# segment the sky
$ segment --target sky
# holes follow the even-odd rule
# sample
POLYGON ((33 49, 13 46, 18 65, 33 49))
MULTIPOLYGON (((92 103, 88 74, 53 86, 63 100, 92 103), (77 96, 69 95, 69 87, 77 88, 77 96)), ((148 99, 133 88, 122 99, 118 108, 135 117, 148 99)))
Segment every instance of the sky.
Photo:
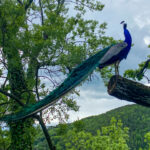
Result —
MULTIPOLYGON (((146 60, 147 57, 150 53, 150 49, 147 47, 150 43, 150 10, 149 8, 150 4, 150 0, 105 0, 101 1, 105 6, 102 12, 96 12, 94 13, 90 12, 85 16, 90 19, 97 19, 100 23, 107 22, 107 26, 106 35, 111 36, 117 40, 121 39, 124 40, 123 29, 119 22, 126 21, 128 25, 128 29, 131 33, 134 45, 131 50, 126 60, 123 60, 120 65, 120 74, 122 75, 126 69, 136 69, 139 63, 146 60)), ((69 112, 70 116, 69 123, 75 120, 84 118, 90 116, 97 115, 122 106, 129 104, 134 104, 123 100, 120 100, 108 95, 107 90, 101 78, 99 77, 91 81, 86 83, 82 86, 77 88, 80 90, 80 96, 77 100, 77 104, 81 107, 78 112, 71 111, 69 112)))

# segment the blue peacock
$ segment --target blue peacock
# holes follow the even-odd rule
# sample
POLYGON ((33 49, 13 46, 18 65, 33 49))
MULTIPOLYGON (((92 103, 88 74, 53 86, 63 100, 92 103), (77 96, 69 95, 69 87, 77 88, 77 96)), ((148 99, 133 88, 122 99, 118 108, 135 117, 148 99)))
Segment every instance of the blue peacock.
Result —
POLYGON ((119 75, 119 69, 118 71, 120 61, 127 58, 127 56, 131 48, 132 42, 132 38, 130 34, 130 33, 127 28, 127 25, 124 20, 123 22, 122 20, 121 24, 123 24, 124 34, 125 38, 124 42, 116 44, 108 49, 107 53, 104 56, 100 61, 99 68, 101 69, 106 66, 113 64, 115 64, 115 74, 118 75, 119 75))
POLYGON ((106 66, 113 64, 115 64, 116 67, 115 68, 116 75, 118 75, 119 74, 118 69, 119 64, 121 60, 126 59, 131 47, 132 41, 131 35, 127 29, 127 24, 123 21, 120 23, 124 25, 123 26, 125 38, 124 42, 118 43, 119 44, 112 45, 98 52, 94 55, 90 57, 75 68, 73 70, 60 86, 59 86, 54 90, 47 96, 42 100, 31 105, 29 105, 25 107, 20 111, 15 114, 13 114, 5 115, 4 117, 0 118, 0 121, 4 121, 7 122, 11 121, 15 121, 29 117, 33 115, 46 108, 54 103, 59 99, 78 85, 84 80, 93 72, 95 68, 99 67, 101 69, 106 66))

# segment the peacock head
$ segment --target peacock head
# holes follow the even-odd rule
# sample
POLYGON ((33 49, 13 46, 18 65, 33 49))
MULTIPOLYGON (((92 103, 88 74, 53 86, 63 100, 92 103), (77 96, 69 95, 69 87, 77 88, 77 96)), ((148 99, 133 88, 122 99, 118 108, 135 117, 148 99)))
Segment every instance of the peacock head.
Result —
POLYGON ((127 27, 127 23, 126 25, 125 21, 121 21, 120 25, 121 24, 123 24, 123 28, 126 29, 127 27))

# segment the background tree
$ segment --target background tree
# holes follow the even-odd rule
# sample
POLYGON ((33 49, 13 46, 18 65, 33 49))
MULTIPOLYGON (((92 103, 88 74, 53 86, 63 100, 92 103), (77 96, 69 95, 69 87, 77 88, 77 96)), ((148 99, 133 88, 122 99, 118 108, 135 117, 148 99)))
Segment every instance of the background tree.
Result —
MULTIPOLYGON (((114 42, 112 38, 104 36, 104 29, 106 29, 106 23, 99 24, 96 20, 87 20, 83 15, 88 11, 101 11, 104 6, 97 0, 81 0, 83 1, 75 0, 71 1, 63 0, 40 0, 36 1, 30 0, 4 0, 0 2, 0 48, 1 55, 0 64, 1 62, 0 68, 1 86, 0 91, 1 101, 0 106, 1 116, 10 113, 15 113, 28 105, 30 105, 38 101, 50 92, 61 83, 74 67, 90 56, 96 53, 100 49, 114 42), (74 10, 72 15, 70 15, 70 10, 74 10)), ((70 109, 74 110, 78 110, 73 96, 68 95, 61 99, 46 110, 31 118, 21 120, 17 122, 10 122, 8 123, 11 142, 9 149, 16 150, 24 149, 25 150, 32 149, 32 143, 34 139, 34 128, 33 126, 35 117, 41 125, 49 145, 49 148, 54 149, 45 125, 43 121, 48 121, 57 117, 61 122, 68 117, 66 112, 70 109)), ((72 93, 79 94, 74 89, 72 93)))
MULTIPOLYGON (((61 137, 69 130, 72 130, 74 127, 75 129, 77 128, 81 131, 87 132, 92 134, 92 136, 98 135, 97 134, 97 130, 101 131, 102 127, 105 127, 110 126, 110 121, 113 116, 117 119, 115 120, 121 120, 123 124, 123 127, 128 127, 129 129, 128 133, 129 137, 129 140, 127 140, 127 144, 130 149, 135 150, 139 150, 140 146, 143 150, 145 149, 143 148, 148 149, 148 145, 144 141, 144 135, 148 132, 150 131, 150 125, 149 127, 150 122, 150 118, 149 113, 150 115, 150 109, 139 105, 136 104, 132 105, 128 105, 114 109, 105 113, 94 116, 92 116, 85 118, 81 120, 77 123, 78 125, 81 121, 82 122, 81 124, 75 127, 74 123, 68 124, 62 124, 55 127, 49 127, 49 132, 53 141, 56 145, 63 145, 65 144, 60 144, 62 141, 61 137)), ((34 142, 34 148, 40 150, 45 150, 46 150, 47 144, 41 129, 37 128, 36 131, 39 134, 36 134, 36 138, 34 142), (45 149, 43 147, 44 144, 45 148, 45 149)))
MULTIPOLYGON (((81 150, 79 149, 86 150, 98 150, 96 149, 103 150, 107 150, 111 149, 118 150, 128 150, 129 148, 127 144, 127 141, 129 137, 128 134, 128 128, 124 127, 120 120, 117 121, 115 118, 112 118, 110 125, 105 127, 102 127, 101 130, 97 130, 97 134, 95 136, 88 132, 86 132, 83 130, 79 130, 75 127, 64 134, 60 137, 58 137, 62 139, 60 141, 57 145, 57 149, 75 150, 81 150)), ((77 123, 79 124, 80 123, 82 125, 81 121, 77 123)))
POLYGON ((9 146, 10 142, 9 130, 8 132, 8 130, 4 130, 4 127, 3 130, 0 128, 0 149, 3 150, 7 150, 9 146))
POLYGON ((144 137, 145 139, 144 140, 147 144, 147 149, 149 150, 150 148, 150 132, 146 133, 144 137))

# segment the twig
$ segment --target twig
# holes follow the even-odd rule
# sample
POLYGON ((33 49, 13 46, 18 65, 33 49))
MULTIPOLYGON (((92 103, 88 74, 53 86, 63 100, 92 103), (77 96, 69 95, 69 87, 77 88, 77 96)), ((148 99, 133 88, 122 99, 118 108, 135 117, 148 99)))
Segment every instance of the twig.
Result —
POLYGON ((39 67, 51 66, 49 65, 53 66, 56 66, 57 64, 53 62, 49 61, 44 61, 46 62, 41 62, 39 65, 39 67))
POLYGON ((38 101, 40 101, 38 89, 38 72, 39 66, 37 66, 36 73, 35 72, 36 80, 36 85, 35 83, 36 93, 38 101))
POLYGON ((150 60, 149 58, 145 63, 143 67, 139 73, 136 75, 139 76, 142 74, 143 74, 144 70, 148 67, 150 60))
POLYGON ((76 4, 78 5, 78 2, 81 6, 82 5, 92 10, 94 10, 94 8, 89 6, 86 4, 85 4, 81 1, 79 1, 75 2, 71 0, 67 2, 70 3, 68 2, 76 4))
POLYGON ((62 7, 65 1, 65 0, 60 1, 62 0, 57 0, 58 4, 56 10, 56 14, 59 15, 62 7))
POLYGON ((3 102, 5 103, 0 103, 0 106, 7 105, 5 104, 10 104, 10 102, 3 102))
POLYGON ((23 4, 21 0, 17 0, 20 5, 24 5, 23 4))
POLYGON ((3 91, 8 80, 8 77, 7 77, 4 82, 2 86, 3 91))
POLYGON ((46 76, 37 76, 41 78, 46 78, 50 81, 52 80, 48 77, 46 76))
POLYGON ((148 83, 150 83, 150 79, 145 75, 143 76, 147 79, 148 83))

